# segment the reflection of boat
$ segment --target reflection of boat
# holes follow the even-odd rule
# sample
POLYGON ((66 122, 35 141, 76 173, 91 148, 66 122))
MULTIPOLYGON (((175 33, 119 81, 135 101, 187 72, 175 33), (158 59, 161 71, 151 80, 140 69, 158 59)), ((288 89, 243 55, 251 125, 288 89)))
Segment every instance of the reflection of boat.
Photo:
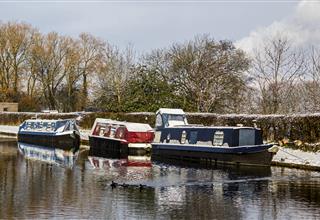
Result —
POLYGON ((141 151, 142 154, 151 149, 151 143, 154 137, 154 131, 148 124, 136 123, 122 122, 106 119, 97 118, 93 126, 91 133, 89 137, 90 148, 98 154, 98 156, 105 154, 105 152, 115 151, 119 151, 125 153, 136 151, 141 151))
POLYGON ((200 125, 188 125, 185 113, 180 109, 167 109, 163 108, 156 112, 156 131, 154 141, 152 144, 152 153, 154 158, 161 157, 192 160, 203 160, 209 163, 227 163, 247 165, 255 165, 270 166, 272 158, 277 150, 277 147, 272 148, 273 144, 263 144, 262 137, 262 130, 254 127, 244 127, 240 126, 234 127, 207 127, 200 125))
POLYGON ((217 164, 217 166, 214 164, 203 163, 199 163, 199 161, 190 161, 178 159, 170 159, 163 157, 157 157, 156 161, 154 161, 154 164, 161 166, 174 166, 178 168, 188 168, 188 169, 192 168, 195 170, 204 170, 208 169, 213 170, 218 170, 222 172, 220 173, 228 173, 229 177, 230 177, 234 176, 238 178, 241 177, 249 177, 251 176, 260 178, 263 177, 270 177, 271 175, 271 167, 269 166, 235 166, 231 164, 217 164))
POLYGON ((112 159, 110 158, 97 157, 89 156, 88 158, 92 166, 96 168, 109 170, 107 169, 116 169, 122 167, 151 167, 152 165, 150 156, 129 156, 125 158, 112 159))
POLYGON ((20 125, 18 133, 18 141, 26 143, 33 144, 55 148, 60 148, 64 150, 68 150, 72 149, 75 151, 79 149, 80 141, 80 134, 76 124, 75 120, 46 120, 36 119, 34 120, 27 120, 20 125))
POLYGON ((18 148, 20 153, 24 155, 24 157, 28 159, 32 159, 44 162, 51 164, 59 165, 68 167, 72 167, 78 154, 71 151, 65 151, 61 149, 57 148, 48 147, 29 144, 21 142, 18 142, 18 148))
POLYGON ((103 155, 98 152, 95 151, 90 148, 88 158, 93 167, 101 169, 116 169, 122 167, 150 167, 152 166, 151 161, 151 157, 148 155, 141 156, 139 155, 128 155, 127 153, 123 153, 119 151, 108 151, 110 152, 104 151, 103 155))

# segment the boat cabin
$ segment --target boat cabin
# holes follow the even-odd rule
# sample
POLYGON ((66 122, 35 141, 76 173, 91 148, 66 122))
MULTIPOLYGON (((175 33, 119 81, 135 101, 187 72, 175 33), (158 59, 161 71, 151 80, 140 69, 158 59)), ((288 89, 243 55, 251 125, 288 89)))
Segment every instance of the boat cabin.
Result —
POLYGON ((159 109, 156 114, 156 131, 155 136, 154 143, 177 144, 180 145, 192 145, 211 146, 230 147, 245 146, 262 144, 262 133, 261 129, 256 128, 252 127, 230 126, 221 127, 209 126, 189 125, 185 113, 180 109, 159 109))
POLYGON ((27 120, 19 126, 19 133, 23 133, 28 132, 26 133, 35 132, 55 133, 59 133, 63 132, 68 131, 78 130, 75 120, 69 120, 71 119, 65 120, 60 119, 58 120, 50 120, 34 119, 30 119, 32 120, 27 120))
POLYGON ((156 129, 167 128, 169 127, 180 126, 188 125, 187 119, 185 114, 183 110, 181 109, 174 109, 164 108, 160 108, 156 113, 156 126, 155 124, 156 129))
POLYGON ((136 123, 127 122, 123 122, 107 119, 97 118, 93 126, 91 133, 91 137, 97 137, 101 138, 117 140, 121 140, 121 142, 134 143, 151 143, 154 137, 154 132, 152 128, 148 124, 136 123))

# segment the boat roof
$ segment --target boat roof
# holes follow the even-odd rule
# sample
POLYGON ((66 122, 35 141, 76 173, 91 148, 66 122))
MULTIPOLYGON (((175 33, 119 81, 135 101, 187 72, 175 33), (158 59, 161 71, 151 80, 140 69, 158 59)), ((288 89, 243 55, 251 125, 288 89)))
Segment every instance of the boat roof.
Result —
POLYGON ((174 128, 180 128, 184 129, 184 128, 188 129, 189 128, 206 129, 222 129, 220 130, 227 129, 258 129, 254 127, 237 126, 210 126, 198 125, 194 125, 190 124, 192 125, 185 125, 170 127, 171 129, 174 128))
POLYGON ((140 132, 144 132, 148 131, 153 130, 149 124, 140 123, 128 122, 119 121, 108 119, 100 118, 96 118, 95 122, 98 123, 107 123, 117 125, 122 125, 126 127, 128 131, 140 132))
POLYGON ((160 108, 156 113, 156 114, 160 113, 161 114, 168 114, 181 115, 185 115, 185 112, 181 109, 164 108, 163 108, 160 108))
POLYGON ((65 121, 74 120, 72 119, 27 119, 29 120, 25 120, 25 122, 54 122, 61 121, 65 121))

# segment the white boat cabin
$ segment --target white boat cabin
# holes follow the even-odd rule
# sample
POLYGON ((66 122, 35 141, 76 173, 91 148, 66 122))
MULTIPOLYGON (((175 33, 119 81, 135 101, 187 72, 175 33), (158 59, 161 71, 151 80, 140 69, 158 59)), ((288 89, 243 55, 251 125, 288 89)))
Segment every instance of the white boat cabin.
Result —
POLYGON ((182 109, 176 109, 164 108, 160 108, 156 113, 156 123, 155 127, 158 129, 165 128, 169 127, 182 126, 188 125, 188 122, 185 113, 182 109))
POLYGON ((100 118, 96 118, 93 126, 91 132, 91 137, 97 137, 109 139, 114 139, 125 140, 132 143, 151 143, 154 137, 154 132, 152 128, 148 124, 138 123, 124 122, 107 119, 100 118))

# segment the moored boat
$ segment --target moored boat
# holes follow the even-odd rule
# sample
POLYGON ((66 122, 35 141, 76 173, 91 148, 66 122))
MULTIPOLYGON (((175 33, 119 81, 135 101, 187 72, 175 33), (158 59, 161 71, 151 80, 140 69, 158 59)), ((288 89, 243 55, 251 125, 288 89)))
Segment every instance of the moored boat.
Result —
POLYGON ((54 148, 59 148, 65 150, 73 150, 74 152, 78 150, 80 145, 80 133, 76 124, 75 120, 71 119, 67 119, 63 120, 62 119, 56 120, 34 119, 30 119, 32 120, 27 120, 20 125, 18 133, 18 141, 25 143, 32 144, 54 148))
POLYGON ((95 121, 89 136, 90 151, 95 152, 96 155, 103 155, 109 152, 116 151, 124 153, 135 153, 140 152, 143 154, 151 150, 151 143, 154 137, 154 132, 152 128, 148 124, 138 123, 124 122, 101 118, 97 118, 95 121))
POLYGON ((156 128, 155 137, 152 146, 152 158, 163 157, 174 159, 206 161, 208 163, 228 163, 242 165, 251 165, 270 166, 272 158, 277 151, 277 147, 272 144, 264 144, 263 142, 261 129, 253 127, 233 126, 222 126, 218 127, 214 126, 189 125, 185 113, 180 109, 170 109, 162 108, 157 111, 156 116, 156 128))

